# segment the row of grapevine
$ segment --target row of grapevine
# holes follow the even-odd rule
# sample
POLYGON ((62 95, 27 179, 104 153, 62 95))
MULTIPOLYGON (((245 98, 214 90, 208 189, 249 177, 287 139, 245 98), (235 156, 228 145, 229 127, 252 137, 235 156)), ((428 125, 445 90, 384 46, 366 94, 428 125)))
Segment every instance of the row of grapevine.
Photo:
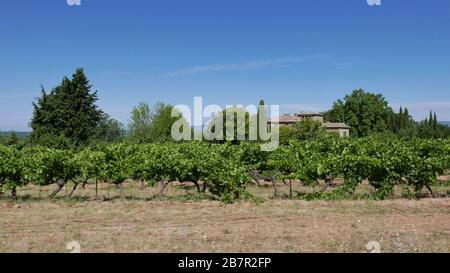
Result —
POLYGON ((241 164, 243 155, 242 151, 238 146, 214 144, 214 145, 193 142, 182 144, 161 144, 135 145, 117 144, 95 148, 87 148, 78 152, 37 147, 29 147, 19 150, 14 147, 0 146, 0 177, 3 188, 10 189, 15 193, 17 188, 26 184, 31 183, 42 186, 56 183, 58 187, 50 197, 54 197, 69 180, 75 184, 74 191, 80 183, 84 183, 90 180, 109 182, 120 186, 126 179, 133 179, 139 181, 146 181, 151 185, 164 181, 189 181, 194 183, 199 187, 199 182, 204 182, 204 187, 208 186, 209 192, 224 200, 233 200, 240 197, 244 192, 249 179, 247 167, 241 164))
POLYGON ((261 151, 259 145, 254 143, 244 143, 240 145, 210 144, 199 142, 138 145, 116 144, 98 147, 90 147, 80 151, 60 150, 41 147, 28 147, 20 149, 10 146, 0 146, 0 188, 9 189, 14 196, 18 187, 31 183, 42 186, 56 183, 57 187, 50 197, 53 197, 70 181, 74 183, 73 193, 78 185, 90 181, 102 181, 120 185, 126 180, 145 181, 151 185, 173 181, 189 181, 194 183, 199 191, 208 189, 211 194, 225 201, 231 201, 242 196, 255 171, 262 174, 269 174, 280 179, 297 179, 310 184, 317 184, 319 180, 332 180, 339 177, 346 181, 341 189, 351 193, 365 179, 376 189, 377 198, 385 198, 390 195, 395 185, 404 184, 417 192, 425 188, 431 189, 438 177, 450 169, 450 140, 407 140, 391 139, 379 140, 371 138, 357 139, 339 139, 331 137, 315 141, 293 142, 271 153, 261 151))
POLYGON ((359 184, 366 180, 376 189, 376 198, 383 199, 390 195, 396 185, 404 185, 409 187, 417 193, 424 188, 431 190, 431 186, 436 185, 438 177, 450 169, 450 140, 413 140, 385 139, 381 141, 371 138, 348 140, 338 140, 331 138, 319 141, 305 142, 293 142, 281 148, 271 155, 269 168, 282 170, 288 178, 299 179, 306 182, 315 183, 319 180, 326 180, 340 177, 344 179, 345 183, 341 189, 352 193, 359 184))

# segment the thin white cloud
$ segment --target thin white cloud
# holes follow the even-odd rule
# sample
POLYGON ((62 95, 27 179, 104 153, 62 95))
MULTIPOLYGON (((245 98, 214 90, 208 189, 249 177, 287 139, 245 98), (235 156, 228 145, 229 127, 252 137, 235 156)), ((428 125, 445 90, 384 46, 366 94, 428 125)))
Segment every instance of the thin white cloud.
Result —
POLYGON ((253 61, 245 62, 241 63, 227 64, 216 64, 200 66, 197 66, 176 71, 162 75, 164 77, 173 77, 187 75, 191 75, 203 73, 219 72, 224 71, 237 71, 259 69, 277 66, 281 66, 291 64, 298 63, 314 59, 326 57, 326 55, 310 55, 312 56, 293 58, 281 58, 265 60, 253 61))
POLYGON ((0 99, 10 99, 14 98, 31 97, 35 97, 39 96, 39 93, 35 92, 13 92, 15 91, 10 92, 6 92, 0 91, 0 99))

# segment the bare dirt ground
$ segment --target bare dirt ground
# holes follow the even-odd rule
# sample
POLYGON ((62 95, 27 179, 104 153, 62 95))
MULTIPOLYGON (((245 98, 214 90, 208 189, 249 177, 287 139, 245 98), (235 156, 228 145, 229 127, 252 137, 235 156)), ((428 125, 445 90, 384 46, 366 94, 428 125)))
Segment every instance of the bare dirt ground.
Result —
MULTIPOLYGON (((367 244, 372 241, 379 242, 382 252, 450 252, 450 198, 412 200, 398 199, 383 201, 315 201, 287 200, 266 198, 264 202, 241 201, 230 205, 224 205, 216 201, 195 198, 192 188, 181 185, 169 187, 167 198, 148 197, 159 190, 154 188, 139 189, 137 185, 126 185, 124 199, 119 198, 117 190, 107 185, 101 185, 98 200, 94 200, 91 184, 87 189, 81 190, 71 199, 62 197, 52 202, 45 197, 54 187, 38 189, 32 187, 24 188, 18 193, 22 195, 20 201, 13 201, 5 197, 0 200, 0 252, 69 252, 66 248, 67 242, 76 241, 80 243, 82 252, 285 252, 293 253, 306 252, 368 252, 367 244)), ((272 190, 258 188, 253 191, 266 191, 269 197, 272 190)))

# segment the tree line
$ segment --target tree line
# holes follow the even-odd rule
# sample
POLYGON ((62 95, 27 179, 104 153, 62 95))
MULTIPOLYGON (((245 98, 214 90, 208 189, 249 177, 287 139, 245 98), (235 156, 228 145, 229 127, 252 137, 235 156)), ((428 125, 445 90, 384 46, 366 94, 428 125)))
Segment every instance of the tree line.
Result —
MULTIPOLYGON (((123 142, 133 144, 158 143, 173 141, 171 134, 172 125, 178 118, 171 116, 174 106, 160 102, 151 106, 147 103, 141 102, 132 110, 130 120, 127 126, 112 118, 97 106, 98 99, 97 92, 92 90, 92 86, 82 68, 78 68, 71 78, 64 77, 58 86, 49 91, 41 87, 41 95, 33 104, 33 115, 30 124, 33 132, 25 139, 19 139, 14 132, 8 137, 0 137, 0 144, 27 146, 39 145, 56 148, 69 148, 84 147, 90 145, 123 142)), ((351 136, 356 138, 379 134, 410 138, 418 137, 431 139, 446 138, 450 137, 450 127, 439 124, 436 114, 431 112, 429 118, 419 122, 414 121, 407 108, 401 107, 397 113, 391 108, 383 95, 370 93, 360 89, 335 102, 330 110, 326 111, 324 117, 326 121, 345 123, 351 127, 351 136)), ((320 138, 328 134, 321 125, 316 122, 307 120, 288 128, 280 128, 280 143, 286 144, 293 140, 300 141, 320 138)), ((258 105, 266 105, 262 99, 258 105)), ((246 111, 243 109, 232 109, 238 111, 246 111)), ((250 115, 246 113, 246 120, 250 115)))
POLYGON ((389 105, 387 101, 382 94, 375 94, 367 92, 359 88, 343 98, 338 100, 333 104, 332 108, 325 113, 325 120, 332 122, 340 122, 345 123, 351 127, 350 134, 354 137, 363 137, 375 134, 389 134, 401 137, 414 138, 414 137, 423 138, 445 138, 450 137, 450 127, 439 124, 437 115, 431 111, 428 119, 418 122, 414 121, 407 108, 400 107, 399 112, 395 112, 389 105))

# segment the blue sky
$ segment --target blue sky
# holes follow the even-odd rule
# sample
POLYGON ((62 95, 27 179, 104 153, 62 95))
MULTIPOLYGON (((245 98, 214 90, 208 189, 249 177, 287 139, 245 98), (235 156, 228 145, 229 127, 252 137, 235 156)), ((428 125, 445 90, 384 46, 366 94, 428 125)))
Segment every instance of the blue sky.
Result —
POLYGON ((357 88, 384 94, 393 107, 407 106, 417 120, 425 118, 430 109, 436 111, 441 120, 450 120, 450 0, 382 0, 382 6, 369 6, 365 0, 110 0, 81 0, 81 6, 68 6, 65 0, 2 0, 0 8, 0 130, 27 130, 32 112, 32 100, 39 95, 41 84, 50 89, 58 84, 64 75, 69 75, 78 67, 83 67, 99 95, 99 107, 126 124, 132 107, 142 100, 152 104, 159 101, 175 104, 193 104, 193 96, 203 96, 205 104, 255 104, 263 97, 268 104, 280 104, 282 112, 291 113, 303 110, 326 110, 337 99, 357 88))

